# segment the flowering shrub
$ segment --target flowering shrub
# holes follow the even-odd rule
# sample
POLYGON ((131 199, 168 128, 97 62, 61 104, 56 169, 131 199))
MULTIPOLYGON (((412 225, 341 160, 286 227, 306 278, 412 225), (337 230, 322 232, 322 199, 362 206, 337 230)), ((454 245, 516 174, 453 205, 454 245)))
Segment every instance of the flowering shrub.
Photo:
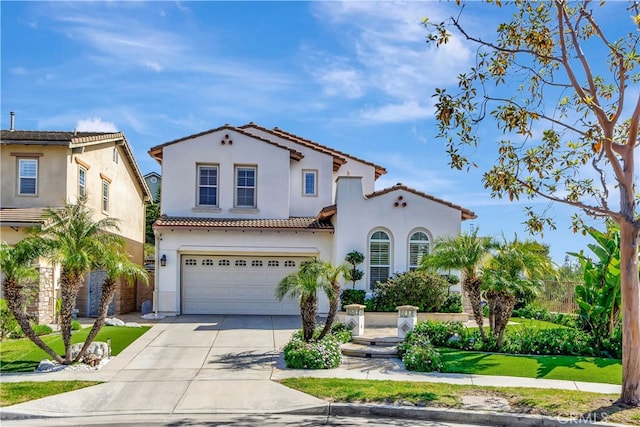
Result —
POLYGON ((284 347, 284 358, 287 367, 295 369, 328 369, 338 367, 341 361, 341 352, 338 340, 332 335, 327 335, 320 341, 305 342, 302 338, 302 333, 299 331, 293 334, 291 341, 284 347))
POLYGON ((419 346, 420 345, 411 346, 403 355, 402 360, 406 368, 411 371, 426 372, 440 371, 443 365, 441 356, 438 350, 430 344, 419 346))
POLYGON ((572 355, 595 356, 599 355, 597 350, 593 347, 593 340, 590 334, 580 330, 571 328, 538 329, 530 328, 524 328, 509 333, 502 349, 503 352, 515 354, 552 355, 572 355))

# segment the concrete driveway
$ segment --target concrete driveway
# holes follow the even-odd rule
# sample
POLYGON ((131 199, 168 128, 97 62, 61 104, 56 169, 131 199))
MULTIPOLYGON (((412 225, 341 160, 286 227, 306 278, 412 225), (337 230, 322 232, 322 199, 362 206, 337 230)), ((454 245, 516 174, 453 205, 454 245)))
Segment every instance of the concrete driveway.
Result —
POLYGON ((185 315, 163 319, 99 371, 77 372, 61 372, 26 376, 21 380, 98 380, 107 382, 98 386, 24 403, 3 409, 2 413, 60 416, 136 413, 175 414, 200 413, 273 413, 312 408, 326 408, 326 402, 285 387, 270 380, 282 348, 289 339, 293 331, 300 328, 299 316, 269 316, 185 315))

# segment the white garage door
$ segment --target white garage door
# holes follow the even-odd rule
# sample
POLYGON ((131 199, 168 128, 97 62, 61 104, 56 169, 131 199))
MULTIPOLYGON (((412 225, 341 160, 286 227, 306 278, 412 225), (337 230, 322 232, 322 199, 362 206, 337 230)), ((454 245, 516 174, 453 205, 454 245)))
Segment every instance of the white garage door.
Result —
POLYGON ((308 258, 300 257, 290 257, 202 255, 183 255, 181 259, 182 279, 182 313, 187 314, 299 314, 299 301, 286 297, 281 302, 275 299, 274 292, 279 281, 285 276, 298 270, 300 263, 308 258))

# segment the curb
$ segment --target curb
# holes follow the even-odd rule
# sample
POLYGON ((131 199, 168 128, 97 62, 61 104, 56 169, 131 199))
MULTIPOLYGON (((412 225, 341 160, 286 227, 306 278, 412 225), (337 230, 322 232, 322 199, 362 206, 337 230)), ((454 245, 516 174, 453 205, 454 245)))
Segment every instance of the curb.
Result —
POLYGON ((499 426, 512 427, 553 427, 568 426, 624 427, 624 425, 596 421, 586 416, 579 418, 566 418, 514 413, 506 413, 476 410, 466 410, 443 408, 413 407, 405 407, 390 405, 379 405, 336 403, 329 403, 328 407, 289 411, 288 414, 309 415, 318 415, 354 417, 382 417, 458 423, 471 423, 498 427, 499 426))

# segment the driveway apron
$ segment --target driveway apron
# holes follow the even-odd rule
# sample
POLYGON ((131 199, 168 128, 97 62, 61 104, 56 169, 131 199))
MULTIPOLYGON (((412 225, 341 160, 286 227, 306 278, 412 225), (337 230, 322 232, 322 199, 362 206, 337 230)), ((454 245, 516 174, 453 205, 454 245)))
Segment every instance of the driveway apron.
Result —
POLYGON ((60 416, 121 413, 274 413, 294 410, 326 407, 326 402, 283 386, 270 380, 280 353, 293 331, 300 328, 300 318, 296 316, 185 315, 165 319, 157 324, 99 371, 80 373, 55 373, 50 380, 70 379, 107 380, 98 386, 24 403, 7 408, 10 412, 60 416))

